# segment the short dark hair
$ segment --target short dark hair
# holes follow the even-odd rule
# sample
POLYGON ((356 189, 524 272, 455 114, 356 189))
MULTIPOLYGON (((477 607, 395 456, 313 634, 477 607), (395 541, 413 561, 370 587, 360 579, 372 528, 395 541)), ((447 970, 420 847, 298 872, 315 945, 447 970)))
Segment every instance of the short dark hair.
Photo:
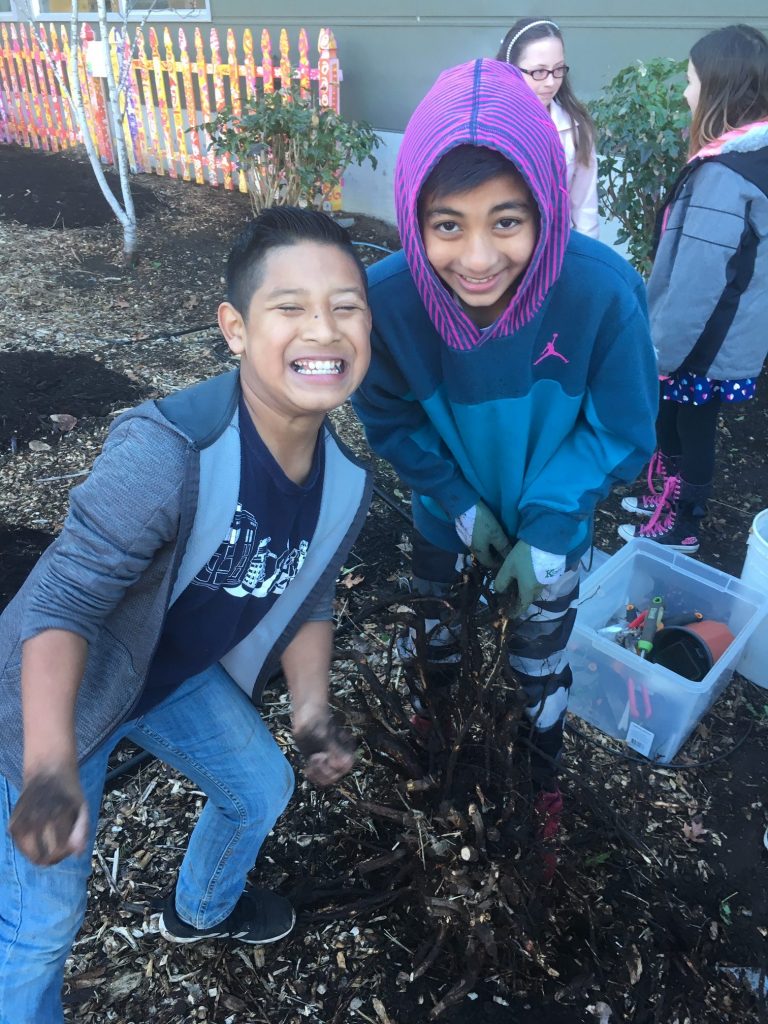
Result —
POLYGON ((337 247, 350 257, 359 270, 364 291, 367 297, 367 281, 365 269, 346 230, 329 216, 317 210, 288 206, 274 206, 263 211, 247 224, 235 241, 227 259, 226 272, 227 299, 245 320, 254 291, 261 285, 265 257, 273 249, 309 242, 337 247))
POLYGON ((427 203, 448 195, 466 193, 484 184, 491 179, 505 175, 515 176, 523 180, 522 176, 514 164, 500 152, 488 147, 463 144, 448 151, 436 164, 425 181, 420 191, 418 203, 418 213, 420 224, 427 203))
POLYGON ((695 43, 690 52, 690 59, 701 83, 698 104, 693 114, 690 134, 691 154, 728 131, 754 121, 762 120, 768 117, 768 41, 763 33, 751 26, 738 24, 711 31, 695 43))

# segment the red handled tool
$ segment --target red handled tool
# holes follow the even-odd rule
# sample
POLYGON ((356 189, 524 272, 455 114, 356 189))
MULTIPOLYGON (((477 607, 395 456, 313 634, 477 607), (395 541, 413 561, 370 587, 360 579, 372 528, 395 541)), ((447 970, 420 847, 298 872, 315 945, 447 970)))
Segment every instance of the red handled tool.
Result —
POLYGON ((652 704, 649 692, 645 684, 641 684, 639 688, 643 705, 643 714, 641 715, 638 707, 636 691, 637 685, 632 677, 627 678, 627 689, 630 718, 637 720, 643 718, 647 720, 652 717, 652 704))
POLYGON ((628 623, 627 628, 628 630, 639 629, 645 621, 648 614, 648 610, 644 610, 638 614, 628 623))

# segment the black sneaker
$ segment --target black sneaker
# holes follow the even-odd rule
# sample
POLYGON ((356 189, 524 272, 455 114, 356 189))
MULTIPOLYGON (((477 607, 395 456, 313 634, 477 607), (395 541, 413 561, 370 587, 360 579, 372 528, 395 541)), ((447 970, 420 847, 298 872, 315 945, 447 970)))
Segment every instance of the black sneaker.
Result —
POLYGON ((636 526, 628 524, 623 524, 618 527, 619 536, 625 541, 629 541, 635 538, 643 538, 652 540, 674 551, 689 554, 693 554, 698 551, 700 546, 695 521, 678 516, 673 518, 669 517, 652 525, 653 519, 648 525, 636 526))
POLYGON ((225 938, 234 939, 247 944, 259 945, 277 941, 290 933, 295 924, 295 913, 290 903, 283 897, 268 890, 252 888, 244 892, 229 915, 217 925, 207 929, 199 929, 183 921, 176 912, 174 892, 168 897, 160 915, 159 930, 162 936, 170 942, 187 944, 210 939, 225 938))
POLYGON ((690 554, 696 553, 700 547, 697 530, 700 520, 693 515, 693 508, 690 502, 682 501, 680 495, 684 485, 680 477, 668 477, 657 507, 647 523, 639 526, 624 523, 618 527, 619 536, 627 542, 637 537, 652 540, 672 550, 690 554))

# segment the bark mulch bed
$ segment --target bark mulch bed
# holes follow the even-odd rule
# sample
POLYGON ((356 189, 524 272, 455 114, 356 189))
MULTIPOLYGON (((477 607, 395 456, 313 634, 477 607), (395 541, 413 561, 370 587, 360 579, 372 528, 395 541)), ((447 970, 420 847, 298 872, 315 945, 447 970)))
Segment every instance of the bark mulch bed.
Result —
MULTIPOLYGON (((680 767, 656 770, 621 754, 584 726, 570 736, 563 786, 566 804, 559 868, 551 885, 540 884, 525 770, 506 756, 514 735, 516 691, 497 662, 503 613, 489 616, 466 652, 466 682, 436 714, 456 740, 420 739, 407 724, 408 700, 392 651, 392 637, 414 608, 403 586, 409 562, 407 496, 387 466, 377 465, 380 490, 339 586, 340 656, 334 671, 335 702, 360 737, 360 766, 342 785, 321 793, 299 779, 296 796, 266 846, 253 877, 292 895, 301 914, 290 939, 261 950, 214 942, 191 947, 170 947, 157 935, 155 909, 170 888, 203 796, 186 780, 153 761, 113 777, 104 802, 87 918, 67 969, 66 1016, 70 1022, 272 1024, 421 1021, 674 1024, 765 1020, 765 1007, 728 967, 765 968, 768 921, 763 796, 768 760, 768 696, 737 678, 677 758, 680 767)), ((227 244, 249 212, 247 198, 156 177, 139 180, 148 196, 138 265, 130 271, 119 265, 120 231, 112 224, 73 226, 99 199, 79 160, 4 149, 0 153, 0 195, 35 180, 37 227, 23 226, 20 213, 0 203, 0 464, 0 606, 10 599, 36 557, 62 526, 69 488, 88 472, 114 414, 144 398, 167 393, 233 365, 213 326, 227 244), (56 186, 74 166, 84 197, 72 204, 56 186)), ((701 559, 738 575, 750 521, 768 491, 768 472, 762 450, 768 419, 764 385, 759 399, 731 412, 721 429, 720 480, 701 559)), ((269 692, 265 712, 278 739, 290 753, 289 704, 279 683, 269 692)), ((611 496, 598 513, 598 545, 617 550, 618 495, 611 496)), ((353 214, 352 236, 371 243, 395 244, 391 229, 353 214)), ((335 415, 341 435, 361 452, 365 446, 350 410, 335 415)), ((111 762, 117 771, 136 751, 120 747, 111 762)))

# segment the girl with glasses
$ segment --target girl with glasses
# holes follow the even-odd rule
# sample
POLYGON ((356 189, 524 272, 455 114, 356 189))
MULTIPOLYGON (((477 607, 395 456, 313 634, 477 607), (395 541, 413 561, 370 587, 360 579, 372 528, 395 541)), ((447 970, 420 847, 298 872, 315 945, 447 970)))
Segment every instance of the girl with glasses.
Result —
MULTIPOLYGON (((719 414, 724 408, 752 398, 768 351, 768 39, 753 26, 733 25, 712 32, 700 39, 690 52, 684 96, 692 112, 689 162, 671 187, 657 227, 657 250, 648 285, 649 320, 662 378, 657 435, 658 449, 649 468, 649 493, 622 499, 625 510, 647 518, 643 526, 621 525, 618 532, 625 541, 637 536, 654 540, 674 550, 692 553, 699 549, 699 528, 712 488, 719 414), (664 484, 660 492, 654 489, 654 475, 664 484)), ((741 487, 751 484, 746 470, 741 487)))
POLYGON ((565 152, 571 209, 571 223, 575 229, 596 238, 598 233, 597 166, 594 144, 594 128, 587 110, 575 97, 568 81, 562 36, 557 25, 552 20, 527 17, 515 22, 503 39, 496 58, 519 68, 526 82, 548 111, 558 131, 565 152))

